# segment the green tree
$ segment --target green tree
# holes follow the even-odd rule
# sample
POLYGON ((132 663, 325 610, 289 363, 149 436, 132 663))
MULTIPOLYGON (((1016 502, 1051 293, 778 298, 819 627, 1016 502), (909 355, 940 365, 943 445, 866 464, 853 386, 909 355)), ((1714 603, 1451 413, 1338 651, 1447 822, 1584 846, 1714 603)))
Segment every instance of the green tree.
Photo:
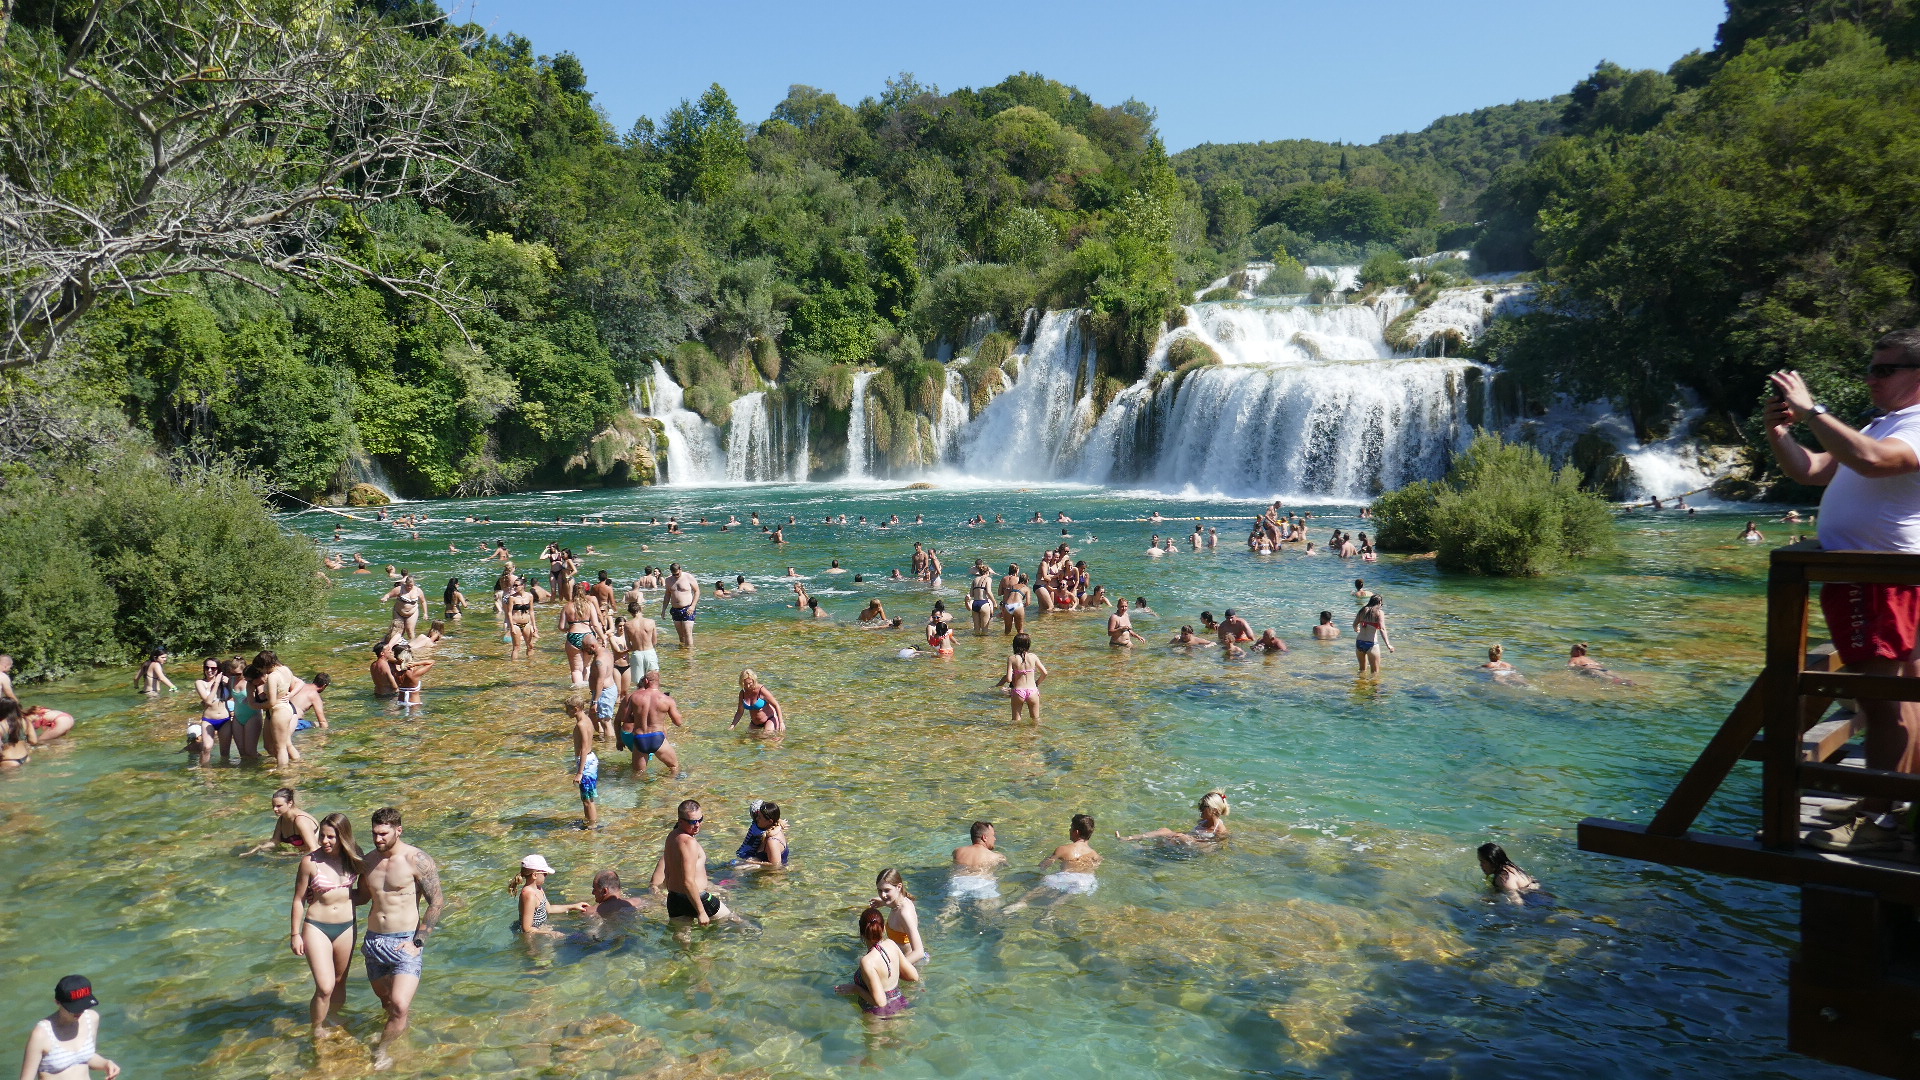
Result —
POLYGON ((746 131, 728 94, 716 82, 694 104, 684 100, 670 112, 659 141, 670 171, 670 192, 701 202, 710 202, 727 192, 749 168, 750 159, 746 146, 746 131))

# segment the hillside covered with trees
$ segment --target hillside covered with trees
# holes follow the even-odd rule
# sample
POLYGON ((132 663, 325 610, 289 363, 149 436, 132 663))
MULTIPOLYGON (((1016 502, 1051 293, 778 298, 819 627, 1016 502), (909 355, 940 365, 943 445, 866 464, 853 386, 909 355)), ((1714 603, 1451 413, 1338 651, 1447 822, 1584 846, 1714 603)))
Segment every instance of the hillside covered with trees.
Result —
POLYGON ((1920 15, 1910 3, 1793 4, 1770 0, 1732 0, 1714 50, 1682 57, 1668 71, 1628 71, 1606 63, 1575 88, 1562 116, 1562 132, 1495 176, 1479 205, 1486 226, 1476 254, 1497 267, 1536 271, 1543 301, 1531 316, 1497 325, 1480 349, 1539 395, 1556 391, 1626 403, 1642 431, 1660 432, 1683 389, 1712 407, 1710 432, 1729 442, 1744 432, 1758 446, 1757 412, 1766 371, 1794 367, 1807 374, 1821 398, 1849 415, 1867 405, 1859 371, 1876 337, 1920 320, 1920 193, 1910 180, 1920 159, 1920 15))
POLYGON ((1388 136, 1369 146, 1303 140, 1199 145, 1172 157, 1177 174, 1196 185, 1207 214, 1208 236, 1218 250, 1248 256, 1272 257, 1280 252, 1306 263, 1358 262, 1387 248, 1409 256, 1466 246, 1478 238, 1478 200, 1499 170, 1524 160, 1536 147, 1559 133, 1566 97, 1545 101, 1523 101, 1440 118, 1421 131, 1388 136))

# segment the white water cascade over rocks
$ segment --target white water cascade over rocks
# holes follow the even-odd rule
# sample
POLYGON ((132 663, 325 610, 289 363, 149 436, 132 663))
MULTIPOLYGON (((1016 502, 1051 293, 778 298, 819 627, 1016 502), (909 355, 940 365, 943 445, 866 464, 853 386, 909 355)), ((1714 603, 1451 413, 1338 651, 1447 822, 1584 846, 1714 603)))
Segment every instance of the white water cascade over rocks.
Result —
POLYGON ((727 432, 726 479, 733 482, 764 481, 804 481, 808 474, 807 415, 804 405, 797 403, 782 412, 769 407, 767 392, 757 391, 733 400, 727 432))
POLYGON ((1070 310, 1046 312, 1024 353, 1017 350, 1009 364, 1019 364, 1012 386, 994 398, 967 428, 960 447, 960 463, 964 471, 976 476, 1013 480, 1037 480, 1069 477, 1075 472, 1081 443, 1093 424, 1094 344, 1082 333, 1083 312, 1070 310))
POLYGON ((805 481, 809 472, 808 426, 811 414, 805 402, 795 399, 781 407, 763 390, 737 397, 730 405, 730 418, 724 430, 684 407, 684 391, 658 362, 654 363, 650 382, 632 404, 634 412, 662 421, 666 444, 664 484, 681 485, 724 482, 805 481))
MULTIPOLYGON (((1067 481, 1239 497, 1365 500, 1414 480, 1436 478, 1481 427, 1533 442, 1563 461, 1583 438, 1615 447, 1631 477, 1619 490, 1668 495, 1677 483, 1694 491, 1712 478, 1685 425, 1668 441, 1642 447, 1606 403, 1555 406, 1527 417, 1500 414, 1490 368, 1457 355, 1500 316, 1524 313, 1532 299, 1531 285, 1481 284, 1445 289, 1423 306, 1397 288, 1356 303, 1309 304, 1301 297, 1249 298, 1259 276, 1249 270, 1240 300, 1194 303, 1180 325, 1159 335, 1138 382, 1116 388, 1082 311, 1030 311, 1017 327, 1018 344, 999 371, 962 375, 961 369, 996 325, 987 315, 974 318, 957 350, 942 343, 939 355, 950 356, 934 417, 915 417, 910 449, 877 450, 872 409, 884 406, 868 392, 876 371, 853 373, 842 479, 860 481, 949 471, 995 481, 1067 481), (969 386, 993 395, 981 408, 969 386)), ((685 408, 682 390, 657 363, 643 412, 665 424, 666 483, 793 482, 810 480, 807 406, 801 395, 772 389, 735 398, 724 430, 685 408)), ((1349 285, 1349 267, 1315 268, 1349 285)))
POLYGON ((666 470, 665 483, 679 485, 702 483, 725 479, 727 456, 721 445, 719 429, 684 406, 684 392, 657 360, 652 366, 652 377, 644 407, 636 402, 636 411, 661 421, 665 428, 666 448, 666 470))
POLYGON ((1490 414, 1490 383, 1482 366, 1465 360, 1430 360, 1396 355, 1385 339, 1385 328, 1412 305, 1404 295, 1391 291, 1365 304, 1318 306, 1291 304, 1200 304, 1188 309, 1188 325, 1170 332, 1156 349, 1147 379, 1116 396, 1085 443, 1076 477, 1085 481, 1226 494, 1365 499, 1415 479, 1436 477, 1490 414), (1191 337, 1213 351, 1221 363, 1166 373, 1168 348, 1178 337, 1191 337))
POLYGON ((872 476, 873 454, 867 419, 867 386, 874 376, 874 372, 859 372, 853 376, 847 442, 847 464, 845 478, 852 480, 867 479, 872 476))

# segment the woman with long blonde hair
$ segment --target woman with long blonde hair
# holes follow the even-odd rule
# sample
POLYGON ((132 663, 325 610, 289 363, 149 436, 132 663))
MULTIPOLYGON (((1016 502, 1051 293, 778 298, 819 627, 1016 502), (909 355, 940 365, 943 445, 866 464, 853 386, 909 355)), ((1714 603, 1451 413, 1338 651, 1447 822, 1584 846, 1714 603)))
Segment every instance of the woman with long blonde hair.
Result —
POLYGON ((1178 832, 1164 827, 1133 836, 1123 836, 1116 831, 1116 838, 1125 841, 1140 841, 1150 839, 1160 839, 1188 845, 1221 841, 1227 838, 1229 832, 1224 821, 1231 811, 1225 792, 1216 788, 1208 792, 1195 804, 1200 820, 1190 832, 1178 832))
POLYGON ((729 727, 737 726, 743 716, 748 718, 750 730, 761 731, 780 731, 786 728, 783 710, 774 695, 761 683, 753 669, 743 669, 740 675, 740 688, 735 717, 729 727))

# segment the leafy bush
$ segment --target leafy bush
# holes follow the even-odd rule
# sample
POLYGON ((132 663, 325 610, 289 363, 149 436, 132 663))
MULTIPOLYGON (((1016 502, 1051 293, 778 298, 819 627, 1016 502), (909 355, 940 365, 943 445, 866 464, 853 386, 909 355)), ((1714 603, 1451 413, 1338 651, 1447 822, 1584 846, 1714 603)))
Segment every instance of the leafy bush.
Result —
POLYGON ((1305 294, 1310 290, 1310 284, 1304 265, 1282 251, 1273 256, 1274 268, 1253 291, 1260 296, 1279 296, 1305 294))
POLYGON ((1501 576, 1542 576, 1560 570, 1575 559, 1611 553, 1615 546, 1610 512, 1599 495, 1581 490, 1579 470, 1569 467, 1556 471, 1539 451, 1530 446, 1505 443, 1498 434, 1481 433, 1455 461, 1444 481, 1416 483, 1382 497, 1374 505, 1380 547, 1390 550, 1434 550, 1442 570, 1501 576))
POLYGON ((282 641, 317 616, 326 587, 317 579, 318 555, 309 539, 280 530, 248 476, 220 468, 174 472, 147 455, 125 454, 97 464, 97 472, 76 465, 48 476, 25 476, 11 481, 0 496, 0 648, 12 653, 26 676, 54 674, 83 665, 127 661, 151 645, 164 644, 179 655, 223 651, 282 641))
POLYGON ((1361 268, 1359 278, 1362 284, 1387 288, 1404 285, 1410 277, 1410 269, 1406 261, 1394 253, 1382 251, 1368 258, 1361 268))
POLYGON ((1199 299, 1202 302, 1230 301, 1238 298, 1239 290, 1229 286, 1209 290, 1202 294, 1199 299))

